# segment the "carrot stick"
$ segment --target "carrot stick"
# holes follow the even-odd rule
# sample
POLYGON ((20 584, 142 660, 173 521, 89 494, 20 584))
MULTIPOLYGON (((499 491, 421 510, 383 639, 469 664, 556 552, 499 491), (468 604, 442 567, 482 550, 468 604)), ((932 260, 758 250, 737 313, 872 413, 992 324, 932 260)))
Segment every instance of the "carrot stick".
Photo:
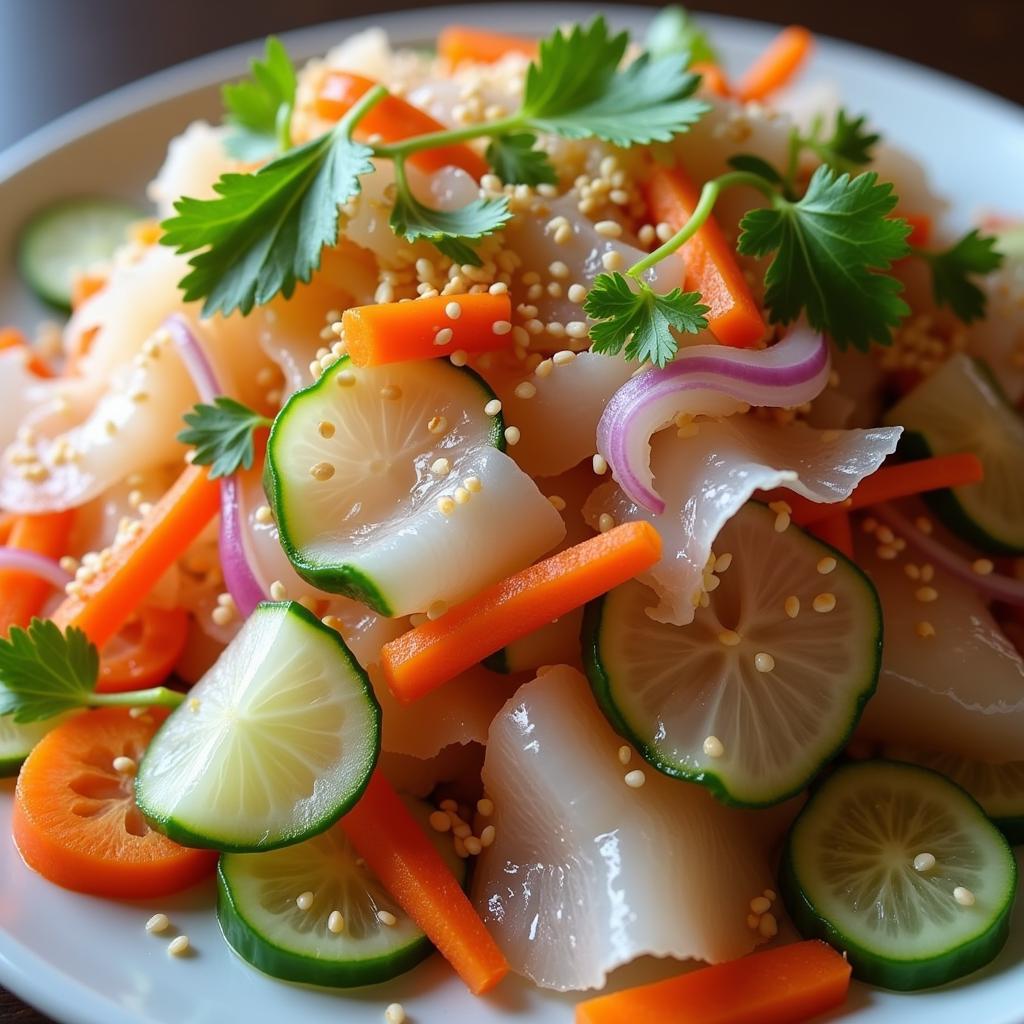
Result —
POLYGON ((12 327, 0 327, 0 352, 12 349, 28 349, 27 367, 39 377, 50 378, 54 376, 53 371, 45 360, 37 353, 33 349, 21 331, 12 327))
MULTIPOLYGON (((361 121, 355 133, 356 137, 363 140, 372 135, 378 135, 383 143, 395 143, 411 137, 443 130, 444 126, 429 115, 398 97, 389 95, 371 109, 361 121)), ((318 116, 330 120, 340 120, 362 96, 376 84, 371 80, 349 72, 332 71, 327 74, 320 87, 315 106, 318 116)), ((453 144, 418 152, 408 158, 409 163, 428 173, 450 165, 460 167, 478 180, 490 170, 487 162, 472 149, 462 144, 453 144)))
MULTIPOLYGON (((0 571, 0 635, 5 635, 12 625, 27 626, 33 616, 39 615, 53 589, 51 584, 33 575, 8 569, 0 571)), ((72 510, 35 516, 20 516, 13 519, 6 543, 12 547, 30 551, 55 559, 64 554, 74 518, 72 510)))
POLYGON ((849 515, 844 511, 837 511, 829 516, 809 525, 808 529, 814 536, 835 548, 851 559, 854 557, 852 530, 849 515))
POLYGON ((800 26, 791 26, 782 30, 743 75, 736 87, 735 94, 742 103, 761 100, 788 83, 811 54, 814 42, 813 36, 807 29, 800 26))
POLYGON ((912 496, 923 492, 978 483, 983 477, 983 465, 974 453, 957 453, 883 467, 861 482, 849 498, 835 504, 817 503, 790 492, 772 491, 770 497, 786 501, 792 508, 792 519, 800 525, 815 523, 834 515, 837 509, 851 510, 912 496))
POLYGON ((898 216, 906 221, 911 227, 911 232, 906 241, 908 245, 919 247, 927 245, 931 237, 932 231, 932 218, 927 214, 919 214, 898 212, 898 216))
POLYGON ((716 64, 709 62, 694 62, 690 67, 689 71, 701 75, 703 87, 710 93, 721 98, 727 98, 732 94, 730 85, 724 71, 716 64))
POLYGON ((219 483, 209 479, 206 467, 189 466, 125 541, 110 549, 110 558, 98 571, 94 580, 61 604, 52 617, 62 630, 72 625, 82 629, 97 646, 102 648, 120 629, 167 569, 178 560, 219 510, 219 483))
POLYGON ((401 702, 411 703, 514 640, 523 637, 624 582, 653 565, 661 557, 661 540, 656 530, 644 520, 624 524, 553 555, 488 588, 453 608, 437 619, 426 622, 383 646, 380 661, 391 691, 401 702))
POLYGON ((446 356, 457 350, 475 353, 512 347, 511 302, 508 294, 492 294, 485 292, 420 299, 413 302, 376 304, 349 308, 342 314, 343 334, 349 354, 356 366, 373 366, 402 361, 446 356))
POLYGON ((385 887, 450 963, 473 993, 479 995, 493 988, 508 972, 508 964, 457 881, 417 822, 413 819, 385 777, 377 769, 359 801, 341 820, 342 827, 354 848, 385 887))
POLYGON ((577 1003, 575 1024, 629 1024, 655 1021, 659 1024, 799 1024, 842 1003, 848 991, 851 969, 847 961, 824 942, 811 940, 774 948, 665 980, 577 1003))
MULTIPOLYGON (((766 325, 732 249, 712 215, 682 248, 685 266, 684 288, 689 291, 700 291, 703 302, 711 308, 707 316, 711 331, 722 344, 737 347, 750 347, 766 335, 766 325)), ((675 232, 679 230, 691 216, 698 202, 700 190, 680 167, 666 168, 659 165, 655 167, 646 188, 647 205, 653 222, 667 222, 675 232)))
POLYGON ((532 59, 537 56, 538 48, 537 40, 461 25, 451 25, 442 30, 438 38, 438 55, 454 66, 464 62, 493 63, 510 53, 517 53, 532 59))
POLYGON ((109 276, 106 272, 87 270, 77 272, 72 281, 71 305, 73 310, 80 308, 86 301, 99 292, 106 286, 109 276))

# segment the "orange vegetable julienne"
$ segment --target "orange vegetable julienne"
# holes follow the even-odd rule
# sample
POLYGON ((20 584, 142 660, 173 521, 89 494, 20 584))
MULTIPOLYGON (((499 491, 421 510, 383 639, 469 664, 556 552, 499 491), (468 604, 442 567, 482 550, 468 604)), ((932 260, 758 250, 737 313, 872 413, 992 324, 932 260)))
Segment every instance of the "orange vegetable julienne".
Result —
POLYGON ((761 100, 788 83, 810 56, 814 43, 813 35, 806 29, 800 26, 789 26, 779 33, 755 62, 748 68, 735 87, 735 94, 741 102, 761 100))
POLYGON ((814 536, 835 548, 852 560, 854 556, 852 529, 849 516, 845 511, 835 511, 829 516, 809 525, 808 529, 814 536))
POLYGON ((924 492, 980 482, 984 474, 983 465, 974 453, 957 453, 883 467, 861 481, 850 497, 837 504, 816 503, 790 492, 774 491, 771 496, 787 502, 792 507, 792 520, 801 525, 816 523, 833 515, 838 509, 847 511, 916 495, 924 492))
POLYGON ((474 353, 512 347, 511 302, 508 294, 492 294, 485 292, 422 299, 405 303, 387 303, 353 307, 344 311, 342 321, 347 350, 354 364, 361 367, 444 356, 458 350, 474 353))
POLYGON ((216 864, 216 852, 185 848, 149 828, 134 802, 134 776, 113 769, 114 757, 126 756, 138 761, 164 716, 154 709, 141 718, 133 718, 127 708, 109 708, 76 715, 58 726, 39 741, 20 770, 12 816, 12 833, 25 863, 51 881, 66 888, 105 897, 130 899, 161 896, 180 890, 210 873, 216 864))
POLYGON ((87 301, 102 290, 108 282, 108 274, 101 271, 86 270, 75 273, 72 283, 71 305, 73 310, 77 310, 87 301))
POLYGON ((116 634, 106 644, 101 652, 100 674, 97 686, 97 692, 119 692, 143 689, 162 683, 168 676, 181 656, 188 636, 189 614, 183 609, 160 609, 144 605, 136 615, 116 634))
MULTIPOLYGON (((759 308, 732 249, 712 215, 681 249, 685 264, 684 286, 686 290, 700 292, 705 305, 710 307, 707 317, 711 331, 722 344, 737 347, 750 347, 766 335, 767 329, 759 308)), ((700 190, 680 167, 668 168, 658 165, 653 171, 646 188, 646 196, 651 222, 666 222, 675 231, 679 230, 692 214, 699 200, 700 190)))
POLYGON ((219 510, 220 490, 218 482, 210 480, 205 466, 188 466, 169 490, 140 522, 134 534, 114 549, 107 565, 97 571, 96 577, 75 596, 69 596, 57 609, 52 617, 63 630, 72 625, 81 628, 96 645, 102 648, 124 625, 166 570, 178 560, 219 510))
MULTIPOLYGON (((48 582, 28 573, 7 569, 0 571, 0 635, 6 635, 11 626, 27 626, 32 618, 40 614, 47 599, 53 593, 53 586, 48 582)), ((34 516, 18 516, 13 518, 6 542, 9 546, 37 553, 50 558, 57 558, 65 553, 74 517, 73 510, 34 516)))
POLYGON ((392 787, 378 769, 357 804, 339 822, 353 846, 385 888, 411 917, 453 967, 472 992, 479 995, 492 989, 508 972, 508 964, 456 879, 418 823, 413 819, 392 787))
POLYGON ((810 940, 770 949, 735 960, 703 968, 670 979, 577 1003, 575 1024, 630 1024, 641 1021, 662 1024, 798 1024, 842 1004, 848 992, 851 970, 849 962, 822 941, 810 940))
POLYGON ((514 640, 521 638, 637 575, 658 561, 661 555, 661 538, 647 521, 628 522, 557 553, 488 588, 450 609, 437 619, 422 624, 383 646, 380 663, 390 688, 398 700, 407 703, 418 699, 514 640))
POLYGON ((26 338, 22 332, 16 328, 10 327, 0 327, 0 352, 12 349, 25 349, 29 352, 27 363, 29 370, 39 377, 50 378, 54 376, 53 371, 45 360, 37 353, 33 351, 26 338))
POLYGON ((694 62, 690 67, 691 72, 702 75, 702 87, 708 92, 715 96, 726 99, 732 95, 731 88, 724 71, 716 64, 709 62, 694 62))
POLYGON ((927 214, 919 214, 898 212, 898 216, 907 221, 911 228, 911 232, 906 240, 908 245, 919 247, 925 246, 929 243, 932 233, 932 218, 927 214))
MULTIPOLYGON (((399 142, 411 137, 443 130, 444 126, 426 113, 398 97, 389 95, 370 110, 361 120, 354 135, 361 140, 376 134, 385 143, 399 142)), ((347 72, 332 71, 327 73, 318 92, 315 108, 318 116, 328 120, 340 120, 376 83, 367 78, 347 72)), ((487 162, 467 145, 452 144, 418 152, 409 156, 408 163, 429 174, 446 166, 458 166, 478 180, 490 170, 487 162)))
POLYGON ((451 25, 442 30, 438 37, 437 46, 439 56, 454 66, 464 62, 493 63, 510 53, 517 53, 532 59, 538 55, 538 45, 536 40, 474 27, 459 25, 451 25))

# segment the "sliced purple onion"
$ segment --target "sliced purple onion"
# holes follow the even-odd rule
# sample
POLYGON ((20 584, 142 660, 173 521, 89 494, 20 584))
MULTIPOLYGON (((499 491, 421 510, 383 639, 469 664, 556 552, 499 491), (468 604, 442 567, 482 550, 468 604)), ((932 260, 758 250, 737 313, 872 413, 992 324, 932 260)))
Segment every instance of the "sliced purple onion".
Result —
POLYGON ((939 540, 921 531, 906 517, 890 504, 880 504, 871 510, 878 518, 883 520, 936 564, 951 574, 966 582, 991 599, 1024 606, 1024 582, 1007 576, 995 574, 982 575, 974 571, 972 562, 954 552, 939 540))
POLYGON ((71 579, 71 575, 62 568, 56 560, 33 551, 9 546, 0 546, 0 570, 11 570, 31 574, 49 583, 56 588, 63 589, 71 579))
MULTIPOLYGON (((241 491, 237 475, 220 479, 221 513, 219 539, 219 550, 225 584, 240 614, 246 617, 252 613, 260 602, 266 600, 266 595, 252 569, 246 549, 242 520, 241 491)), ((209 404, 223 392, 212 366, 186 319, 178 314, 173 314, 164 323, 192 379, 201 400, 209 404)))
POLYGON ((681 413, 730 416, 745 403, 752 406, 791 407, 810 401, 822 391, 828 380, 830 364, 828 347, 824 337, 799 324, 786 338, 765 350, 744 350, 714 345, 695 346, 681 351, 667 367, 641 371, 618 390, 607 406, 598 425, 597 446, 623 491, 634 502, 656 514, 664 513, 665 504, 656 491, 650 467, 650 436, 671 423, 681 413))

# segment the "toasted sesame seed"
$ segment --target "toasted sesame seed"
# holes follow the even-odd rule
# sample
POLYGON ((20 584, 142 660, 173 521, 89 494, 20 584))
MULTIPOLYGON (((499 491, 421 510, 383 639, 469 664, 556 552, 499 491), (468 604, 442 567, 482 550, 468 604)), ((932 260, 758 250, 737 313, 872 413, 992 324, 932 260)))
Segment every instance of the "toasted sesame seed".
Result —
POLYGON ((378 921, 382 924, 388 927, 392 927, 396 925, 397 919, 395 915, 386 910, 379 910, 376 915, 378 921))
POLYGON ((717 573, 722 573, 729 569, 733 560, 733 555, 729 551, 716 557, 714 564, 714 571, 717 573))
POLYGON ((991 559, 983 558, 978 558, 972 564, 972 570, 979 575, 990 575, 994 570, 994 564, 991 559))
POLYGON ((922 620, 917 623, 915 627, 915 632, 918 637, 923 638, 928 638, 933 637, 937 634, 932 623, 926 620, 922 620))
POLYGON ((354 385, 356 381, 356 375, 350 370, 341 370, 336 376, 336 381, 339 386, 346 387, 354 385))
POLYGON ((469 491, 462 486, 456 488, 453 495, 456 504, 463 505, 469 502, 471 495, 469 491))
POLYGON ((437 331, 434 337, 434 345, 439 346, 443 346, 448 344, 452 341, 454 334, 453 329, 446 327, 437 331))
POLYGON ((495 398, 490 400, 485 404, 484 409, 485 414, 489 416, 497 416, 502 410, 502 405, 501 401, 495 398))
POLYGON ((713 758, 721 758, 724 754, 724 746, 721 740, 717 736, 709 735, 703 740, 702 749, 706 756, 713 758))
POLYGON ((297 908, 304 911, 309 909, 312 905, 314 900, 314 895, 312 891, 305 891, 297 897, 295 901, 297 908))
POLYGON ((754 662, 755 669, 760 672, 765 673, 773 671, 775 667, 775 659, 771 654, 764 652, 760 652, 755 655, 754 662))
POLYGON ((622 232, 622 227, 618 222, 610 220, 604 220, 594 223, 594 229, 599 235, 609 238, 617 238, 621 236, 622 232))
POLYGON ((792 619, 797 617, 800 611, 801 603, 798 597, 791 595, 785 599, 784 605, 784 609, 786 616, 792 619))
POLYGON ((768 912, 771 908, 771 901, 763 896, 759 896, 752 899, 749 904, 751 912, 760 915, 768 912))
POLYGON ((508 426, 504 432, 504 436, 506 443, 510 446, 514 446, 519 443, 521 436, 521 432, 519 428, 514 426, 508 426))
POLYGON ((826 575, 834 571, 838 564, 836 559, 830 556, 826 556, 817 561, 816 570, 820 575, 826 575))
POLYGON ((778 934, 778 924, 774 914, 769 912, 762 915, 759 922, 758 929, 760 935, 765 938, 772 938, 778 934))
POLYGON ((435 831, 443 833, 449 830, 451 826, 451 821, 447 813, 440 811, 435 811, 430 814, 428 821, 430 825, 435 831))
POLYGON ((748 927, 752 930, 757 931, 760 921, 759 915, 753 914, 748 914, 746 919, 748 927))
POLYGON ((494 825, 487 825, 482 830, 480 834, 480 842, 482 847, 486 848, 493 844, 496 834, 496 830, 494 825))
POLYGON ((576 353, 569 350, 560 350, 553 355, 552 358, 553 363, 557 366, 563 366, 573 362, 576 358, 576 353))
POLYGON ((592 468, 594 473, 598 475, 604 475, 608 470, 608 464, 605 458, 599 454, 595 454, 592 458, 592 468))
POLYGON ((445 315, 448 319, 457 320, 460 318, 462 311, 461 305, 456 301, 452 301, 447 303, 444 310, 445 315))
POLYGON ((913 866, 915 871, 923 873, 932 870, 936 864, 936 858, 931 853, 923 852, 916 855, 913 860, 913 866))
POLYGON ((537 392, 536 386, 528 381, 523 381, 515 387, 514 394, 521 399, 529 399, 535 396, 537 392))
POLYGON ((404 1007, 399 1003, 392 1003, 387 1006, 384 1012, 384 1016, 385 1024, 406 1024, 407 1019, 404 1007))
POLYGON ((279 580, 275 580, 270 584, 269 591, 272 600, 277 601, 284 601, 287 597, 287 592, 283 583, 279 580))
POLYGON ((434 475, 440 477, 445 477, 451 472, 451 465, 449 459, 444 457, 440 457, 433 462, 430 467, 430 472, 434 475))
POLYGON ((512 330, 512 325, 510 321, 504 320, 497 320, 492 325, 492 332, 494 335, 501 336, 509 334, 512 330))
POLYGON ((478 493, 483 490, 483 485, 480 479, 475 476, 468 476, 463 482, 463 486, 471 493, 478 493))
POLYGON ((933 531, 933 525, 930 519, 924 516, 919 516, 914 519, 914 524, 919 531, 926 534, 931 534, 933 531))
POLYGON ((466 849, 469 854, 474 856, 479 855, 482 849, 482 845, 480 839, 477 837, 471 835, 466 837, 464 841, 466 849))
POLYGON ((137 772, 137 764, 133 758, 121 755, 114 758, 112 764, 114 771, 122 774, 133 775, 137 772))
POLYGON ((742 641, 740 636, 735 630, 727 629, 719 632, 717 635, 719 642, 725 646, 731 647, 737 645, 742 641))
POLYGON ((624 777, 625 784, 631 788, 640 788, 646 783, 646 774, 638 768, 626 773, 624 777))
POLYGON ((916 589, 914 595, 916 600, 923 603, 931 603, 938 599, 938 592, 934 587, 925 585, 916 589))
POLYGON ((629 764, 632 756, 632 749, 627 745, 622 745, 618 748, 618 752, 617 754, 620 764, 625 765, 629 764))
POLYGON ((453 366, 462 367, 466 365, 468 361, 468 353, 464 350, 459 349, 452 353, 449 358, 453 366))
POLYGON ((565 499, 558 495, 548 495, 548 501, 556 511, 563 511, 566 507, 565 499))
POLYGON ((812 607, 815 612, 824 613, 829 613, 835 609, 837 602, 835 594, 827 592, 816 595, 812 602, 812 607))
POLYGON ((167 915, 163 913, 156 913, 148 919, 145 925, 145 930, 152 935, 166 931, 171 924, 167 915))
POLYGON ((770 889, 766 889, 762 892, 764 896, 771 901, 773 901, 777 898, 777 894, 774 890, 770 889))
POLYGON ((921 566, 921 573, 920 577, 923 582, 928 583, 932 581, 934 577, 934 567, 931 563, 926 563, 921 566))
POLYGON ((601 533, 605 533, 612 529, 615 525, 614 517, 610 513, 604 512, 606 513, 601 513, 598 519, 598 528, 601 533))
POLYGON ((601 258, 602 265, 606 271, 612 272, 621 270, 625 263, 622 253, 617 250, 611 250, 604 253, 601 258))
POLYGON ((585 300, 587 296, 587 289, 582 285, 578 283, 571 284, 567 291, 567 296, 570 301, 577 305, 581 305, 585 300))
POLYGON ((339 934, 343 932, 345 927, 345 920, 341 912, 337 910, 333 910, 328 917, 327 924, 328 930, 333 934, 339 934))
POLYGON ((553 278, 564 280, 570 276, 570 272, 568 267, 563 261, 553 261, 548 268, 549 272, 553 278))
POLYGON ((190 942, 187 935, 182 934, 177 936, 168 944, 167 951, 169 955, 177 957, 185 955, 190 950, 190 942))
POLYGON ((451 497, 443 496, 437 500, 437 508, 442 514, 447 516, 452 514, 455 510, 456 506, 455 502, 451 497))
POLYGON ((334 464, 324 461, 318 463, 311 467, 310 474, 316 480, 323 482, 331 479, 335 472, 334 464))

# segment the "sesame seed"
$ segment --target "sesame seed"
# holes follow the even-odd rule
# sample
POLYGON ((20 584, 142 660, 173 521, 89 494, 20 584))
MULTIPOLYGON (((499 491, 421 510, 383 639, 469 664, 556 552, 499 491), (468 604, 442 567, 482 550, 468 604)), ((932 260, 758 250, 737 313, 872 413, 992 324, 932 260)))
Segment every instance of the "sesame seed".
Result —
POLYGON ((594 473, 598 475, 604 475, 608 470, 608 464, 605 458, 599 454, 595 454, 592 458, 592 468, 594 473))
POLYGON ((198 698, 193 697, 188 700, 187 705, 189 712, 196 713, 200 710, 201 704, 198 698))
POLYGON ((478 493, 483 490, 483 485, 480 479, 475 476, 468 476, 463 482, 463 486, 471 493, 478 493))
POLYGON ((114 771, 128 775, 134 775, 137 770, 137 765, 134 759, 130 757, 121 755, 114 758, 112 764, 114 771))
POLYGON ((491 399, 485 404, 484 409, 485 414, 489 416, 497 416, 502 410, 502 404, 500 400, 496 399, 491 399))
POLYGON ((494 825, 487 825, 482 830, 480 834, 480 842, 482 847, 486 848, 493 844, 496 834, 496 830, 494 825))
POLYGON ((674 232, 670 224, 666 222, 660 222, 655 225, 655 233, 658 240, 662 242, 666 242, 673 236, 674 232))
POLYGON ((230 607, 218 606, 211 613, 211 620, 217 625, 224 626, 230 623, 234 617, 234 612, 230 607))
POLYGON ((618 222, 610 220, 604 220, 594 223, 594 229, 599 235, 609 238, 617 238, 621 236, 622 232, 622 227, 618 222))
POLYGON ((428 820, 431 827, 436 831, 442 833, 448 831, 451 826, 451 821, 447 813, 439 810, 431 813, 428 820))
POLYGON ((631 788, 637 789, 642 787, 646 781, 646 775, 642 770, 636 769, 627 773, 624 777, 625 784, 631 788))
POLYGON ((553 355, 552 358, 553 363, 557 366, 561 366, 566 365, 572 362, 576 359, 576 353, 569 350, 560 350, 553 355))
POLYGON ((177 957, 185 955, 190 950, 190 943, 187 935, 179 935, 168 944, 167 951, 169 955, 177 957))
POLYGON ((626 765, 630 762, 632 755, 632 749, 627 745, 622 745, 618 748, 618 752, 617 754, 620 764, 626 765))
POLYGON ((770 653, 760 652, 755 655, 754 662, 755 669, 760 672, 765 673, 773 671, 775 667, 775 659, 770 653))
POLYGON ((437 331, 434 337, 434 345, 439 346, 443 346, 448 344, 452 341, 454 334, 453 329, 446 327, 437 331))
POLYGON ((504 436, 506 443, 510 446, 514 446, 519 443, 521 436, 521 432, 519 428, 514 426, 508 426, 504 432, 504 436))
POLYGON ((339 386, 346 387, 352 386, 355 384, 356 380, 355 374, 350 370, 341 370, 336 376, 336 381, 339 386))
POLYGON ((919 531, 926 534, 931 534, 933 530, 933 525, 930 519, 923 516, 919 516, 914 519, 914 524, 919 531))
POLYGON ((994 564, 990 559, 984 558, 978 558, 972 564, 972 570, 979 575, 990 575, 994 570, 994 564))
POLYGON ((549 272, 553 278, 564 280, 570 276, 570 272, 568 267, 563 261, 553 261, 548 268, 549 272))
POLYGON ((714 564, 714 571, 717 573, 725 572, 731 566, 733 559, 733 554, 726 552, 716 558, 714 564))
POLYGON ((268 525, 273 522, 273 516, 272 511, 268 505, 261 505, 256 510, 254 516, 256 523, 263 525, 268 525))
POLYGON ((284 601, 287 596, 287 592, 283 583, 279 580, 274 580, 270 585, 269 590, 272 600, 277 601, 284 601))
POLYGON ((402 397, 402 391, 397 385, 389 384, 382 387, 379 392, 380 397, 385 400, 396 400, 402 397))
POLYGON ((388 911, 384 910, 379 910, 376 915, 378 921, 382 924, 388 927, 392 927, 396 925, 397 919, 395 915, 388 911))
POLYGON ((405 1024, 407 1017, 403 1006, 399 1003, 392 1003, 387 1006, 384 1012, 384 1016, 385 1024, 405 1024))
POLYGON ((703 740, 702 749, 706 756, 713 758, 721 758, 724 754, 724 746, 719 738, 713 735, 709 735, 703 740))
POLYGON ((921 566, 921 573, 920 577, 923 582, 928 583, 932 581, 934 577, 934 566, 929 563, 926 563, 921 566))
POLYGON ((453 495, 456 504, 463 505, 469 502, 471 495, 469 491, 463 487, 457 487, 453 495))
POLYGON ((965 907, 969 907, 974 905, 976 901, 976 897, 970 889, 963 886, 956 886, 953 891, 953 898, 958 904, 965 907))
POLYGON ((879 541, 885 544, 891 544, 895 539, 895 535, 889 526, 883 524, 878 527, 876 531, 876 536, 879 541))
POLYGON ((910 579, 915 581, 920 579, 920 567, 913 563, 906 563, 903 568, 906 576, 910 579))
POLYGON ((598 528, 601 533, 605 533, 612 529, 615 525, 614 517, 610 513, 604 512, 606 513, 601 513, 598 519, 598 528))
POLYGON ((815 612, 824 613, 829 613, 835 609, 837 602, 836 596, 832 593, 827 592, 816 595, 812 602, 812 607, 815 612))
POLYGON ((563 511, 566 507, 565 499, 558 495, 548 495, 548 501, 556 511, 563 511))
POLYGON ((537 392, 536 386, 527 380, 517 385, 514 390, 514 394, 521 399, 529 399, 535 396, 537 392))
POLYGON ((456 506, 454 500, 450 497, 444 496, 438 499, 437 504, 438 509, 442 514, 447 516, 452 514, 455 510, 456 506))
POLYGON ((618 271, 623 267, 625 262, 621 252, 615 250, 611 250, 604 253, 601 258, 602 265, 606 271, 618 271))
POLYGON ((464 350, 457 350, 449 357, 451 364, 457 367, 462 367, 466 365, 468 361, 468 353, 464 350))
POLYGON ((553 238, 556 244, 561 245, 568 243, 573 237, 573 228, 567 223, 563 223, 555 230, 553 238))
POLYGON ((771 908, 771 901, 763 896, 759 896, 752 899, 749 905, 751 912, 759 915, 768 912, 771 908))
POLYGON ((567 296, 570 301, 577 305, 581 305, 585 300, 587 296, 587 289, 582 285, 578 283, 571 284, 567 291, 567 296))
POLYGON ((778 924, 774 914, 769 912, 762 915, 759 922, 758 929, 760 935, 765 938, 772 938, 778 934, 778 924))
POLYGON ((444 310, 445 315, 448 319, 457 320, 461 317, 462 309, 461 305, 458 302, 452 301, 447 303, 444 310))
POLYGON ((318 463, 311 467, 310 474, 316 480, 323 482, 331 479, 335 472, 334 464, 324 461, 318 463))
POLYGON ((922 620, 917 623, 915 627, 915 632, 917 636, 923 639, 933 637, 937 634, 932 623, 926 620, 922 620))
POLYGON ((822 575, 826 575, 834 571, 837 566, 837 560, 833 557, 827 556, 822 558, 817 562, 816 571, 822 575))
POLYGON ((345 919, 339 910, 333 910, 328 917, 327 924, 328 930, 333 934, 339 934, 343 932, 345 927, 345 919))
POLYGON ((464 839, 466 849, 469 854, 474 856, 479 855, 482 849, 482 845, 479 838, 471 835, 464 839))
POLYGON ((923 586, 916 589, 914 595, 916 600, 923 603, 930 603, 938 599, 938 591, 933 586, 923 586))
POLYGON ((785 599, 784 605, 784 609, 786 616, 792 619, 797 617, 800 611, 801 603, 798 597, 791 595, 785 599))
POLYGON ((464 840, 457 836, 453 840, 453 849, 457 856, 464 859, 469 856, 467 849, 466 849, 464 840))
POLYGON ((932 870, 936 864, 936 858, 931 853, 923 852, 916 855, 913 860, 913 866, 915 871, 923 873, 932 870))
POLYGON ((740 636, 735 630, 729 629, 718 632, 717 637, 720 643, 725 646, 732 647, 737 645, 742 641, 740 636))
POLYGON ((457 817, 453 815, 453 834, 457 837, 464 840, 472 834, 472 831, 468 824, 457 817))
POLYGON ((746 919, 748 927, 752 930, 757 931, 760 921, 760 916, 753 914, 748 914, 746 919))
POLYGON ((774 530, 779 533, 784 532, 790 524, 791 520, 790 514, 787 512, 778 512, 774 522, 774 530))
POLYGON ((304 911, 309 909, 312 905, 314 900, 314 895, 312 891, 305 891, 297 897, 295 901, 297 908, 304 911))
POLYGON ((510 321, 504 320, 497 320, 492 325, 492 332, 494 335, 501 336, 509 334, 512 330, 512 325, 510 321))
POLYGON ((882 545, 877 547, 876 554, 881 560, 895 560, 898 556, 898 551, 893 545, 882 545))
POLYGON ((579 340, 587 338, 589 334, 589 328, 586 322, 582 321, 571 321, 565 325, 566 335, 573 339, 579 340))
POLYGON ((157 913, 150 917, 145 924, 145 930, 151 934, 155 934, 163 932, 167 930, 170 924, 168 916, 163 913, 157 913))
POLYGON ((446 476, 450 473, 451 469, 450 461, 446 457, 441 457, 434 461, 430 468, 430 472, 434 475, 440 477, 446 476))
POLYGON ((762 894, 771 901, 773 901, 777 898, 777 894, 774 890, 770 889, 765 889, 762 894))

